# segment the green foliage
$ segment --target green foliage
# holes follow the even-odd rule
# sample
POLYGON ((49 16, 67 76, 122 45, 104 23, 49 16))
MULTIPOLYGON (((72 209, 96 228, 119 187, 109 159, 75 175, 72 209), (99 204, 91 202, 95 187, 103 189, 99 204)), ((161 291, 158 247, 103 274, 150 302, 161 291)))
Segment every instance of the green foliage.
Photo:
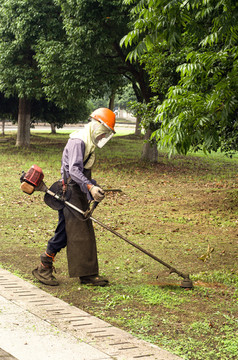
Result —
MULTIPOLYGON (((124 62, 123 55, 121 59, 118 53, 119 48, 118 43, 123 33, 123 36, 127 28, 128 16, 124 10, 125 6, 122 5, 122 0, 115 0, 110 2, 102 1, 98 2, 92 1, 69 2, 64 0, 56 0, 61 7, 61 12, 67 36, 68 43, 64 44, 64 53, 60 50, 54 49, 54 45, 49 44, 52 51, 52 56, 56 56, 56 59, 52 61, 52 69, 56 60, 62 63, 63 74, 60 75, 67 78, 67 74, 70 74, 70 79, 73 84, 80 83, 79 90, 87 96, 94 97, 101 97, 105 94, 109 96, 119 87, 125 83, 121 75, 124 71, 122 66, 124 62)), ((58 74, 52 81, 56 83, 58 74)), ((47 78, 50 71, 44 76, 47 78)), ((43 51, 46 44, 43 44, 43 51)))
POLYGON ((231 0, 216 1, 212 0, 178 1, 166 1, 162 0, 136 3, 132 0, 127 0, 126 3, 135 4, 133 11, 134 20, 133 29, 128 35, 124 37, 121 43, 127 45, 138 44, 130 54, 130 59, 143 58, 141 54, 145 53, 144 60, 154 88, 158 87, 161 81, 160 76, 156 74, 156 70, 160 66, 153 61, 153 55, 161 59, 161 54, 157 54, 158 44, 164 44, 168 52, 167 59, 173 57, 181 63, 176 67, 181 79, 176 83, 172 83, 165 99, 162 104, 158 102, 156 121, 162 126, 153 134, 161 148, 168 147, 171 152, 176 151, 186 154, 191 147, 196 150, 202 148, 205 152, 219 149, 230 153, 238 149, 238 134, 237 130, 238 124, 237 114, 238 104, 238 73, 237 68, 238 46, 238 28, 237 24, 238 8, 237 4, 231 0))
POLYGON ((109 2, 105 0, 96 1, 92 0, 71 1, 61 0, 57 0, 57 4, 61 6, 62 17, 70 48, 70 52, 66 47, 66 56, 69 60, 65 59, 66 62, 72 63, 71 59, 72 52, 76 50, 78 62, 77 70, 78 74, 77 82, 79 78, 83 86, 87 85, 90 98, 95 97, 112 96, 129 82, 131 82, 138 101, 148 101, 150 94, 150 90, 148 82, 141 65, 137 63, 132 64, 126 60, 129 49, 121 48, 119 44, 121 39, 128 31, 128 26, 130 19, 129 10, 132 6, 124 4, 123 0, 114 0, 109 2))
POLYGON ((132 10, 132 18, 134 19, 133 28, 127 35, 122 38, 121 44, 126 46, 136 44, 136 45, 129 55, 129 60, 136 59, 146 52, 151 50, 155 44, 159 44, 165 41, 171 49, 175 48, 181 43, 182 31, 183 25, 189 21, 189 10, 183 1, 172 1, 160 0, 140 1, 139 3, 133 0, 126 0, 125 3, 130 4, 137 3, 132 10))
POLYGON ((47 98, 48 99, 56 103, 59 107, 73 109, 77 110, 84 106, 86 99, 87 99, 89 86, 85 77, 87 73, 87 66, 81 62, 83 58, 82 49, 70 45, 64 38, 60 40, 49 40, 51 41, 43 40, 39 41, 36 48, 37 52, 35 56, 42 75, 42 80, 43 88, 47 98))
MULTIPOLYGON (((237 116, 238 100, 237 94, 238 86, 237 55, 238 57, 236 16, 233 15, 238 13, 238 9, 233 6, 226 8, 224 2, 220 2, 219 7, 217 6, 207 12, 198 11, 196 15, 197 19, 202 20, 208 16, 213 16, 213 25, 208 36, 202 39, 198 38, 197 43, 200 40, 199 48, 188 53, 187 58, 187 62, 177 67, 177 71, 181 74, 181 82, 176 86, 171 88, 168 94, 168 98, 162 105, 158 107, 158 120, 164 122, 161 131, 156 133, 157 139, 161 139, 161 145, 169 145, 185 155, 191 146, 196 149, 202 147, 204 151, 216 150, 220 148, 224 151, 228 152, 238 150, 238 144, 237 130, 238 122, 237 116)), ((208 2, 207 6, 211 6, 211 2, 208 2)))
POLYGON ((130 110, 130 103, 136 100, 135 94, 133 90, 131 82, 124 87, 122 88, 120 92, 118 90, 115 100, 115 104, 121 108, 125 109, 130 110))
MULTIPOLYGON (((157 105, 158 99, 157 97, 153 97, 153 98, 148 104, 135 101, 133 101, 129 103, 130 109, 140 120, 140 127, 144 129, 146 131, 152 131, 152 132, 156 130, 160 127, 160 124, 152 120, 154 117, 155 110, 157 105)), ((146 140, 148 141, 152 144, 154 143, 154 139, 149 139, 151 140, 146 140)))
POLYGON ((151 51, 149 51, 141 57, 141 61, 144 65, 147 72, 149 76, 150 84, 152 91, 157 94, 159 102, 162 102, 165 98, 169 88, 173 85, 176 85, 180 78, 180 77, 176 69, 181 63, 185 61, 186 57, 186 50, 184 49, 174 52, 170 52, 165 41, 164 43, 155 45, 151 51))
POLYGON ((41 1, 37 0, 24 0, 20 1, 10 0, 3 0, 0 5, 0 89, 7 96, 14 96, 30 98, 39 98, 43 95, 41 83, 41 74, 34 57, 36 51, 36 47, 39 40, 47 38, 61 37, 62 33, 62 28, 59 16, 59 10, 52 1, 45 0, 41 1))

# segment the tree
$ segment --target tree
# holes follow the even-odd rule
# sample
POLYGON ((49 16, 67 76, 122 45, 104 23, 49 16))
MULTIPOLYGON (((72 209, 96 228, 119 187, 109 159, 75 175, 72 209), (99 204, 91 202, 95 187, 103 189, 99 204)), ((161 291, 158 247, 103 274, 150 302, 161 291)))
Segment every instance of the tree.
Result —
MULTIPOLYGON (((67 35, 67 44, 60 41, 44 41, 39 44, 38 51, 39 56, 37 58, 43 77, 44 90, 48 97, 58 103, 62 101, 62 93, 65 93, 65 88, 70 88, 69 95, 80 85, 81 89, 90 99, 107 95, 111 99, 109 107, 113 109, 113 100, 118 89, 124 86, 128 81, 131 82, 138 102, 148 102, 152 94, 149 84, 147 75, 142 66, 137 62, 131 63, 127 58, 129 50, 120 48, 120 40, 128 32, 129 14, 129 7, 123 4, 123 0, 108 1, 104 0, 97 1, 93 0, 69 1, 63 0, 57 0, 57 4, 61 5, 62 16, 67 35), (60 67, 63 71, 59 72, 60 67)), ((68 102, 71 101, 64 95, 64 100, 68 102)))
POLYGON ((207 25, 201 35, 196 32, 196 39, 195 46, 187 53, 187 61, 178 67, 181 77, 179 84, 169 90, 168 98, 158 109, 158 120, 164 119, 162 131, 156 133, 157 138, 160 138, 163 145, 167 145, 169 141, 173 148, 182 153, 186 154, 191 147, 196 150, 202 148, 205 152, 221 150, 229 153, 238 150, 238 65, 238 28, 237 24, 238 6, 234 1, 209 1, 201 4, 199 11, 196 7, 192 8, 195 18, 207 25))
POLYGON ((44 76, 43 80, 47 94, 52 97, 55 91, 55 85, 57 82, 63 86, 70 80, 73 85, 80 82, 80 86, 88 90, 87 96, 94 97, 102 96, 102 94, 113 94, 117 89, 125 84, 125 78, 132 82, 137 89, 137 93, 141 93, 140 97, 147 100, 150 96, 150 89, 148 85, 145 72, 142 67, 138 64, 133 65, 126 59, 128 51, 123 51, 119 44, 121 38, 126 33, 129 20, 128 13, 128 7, 123 5, 123 0, 108 1, 82 0, 80 2, 63 0, 56 0, 61 7, 62 14, 64 25, 67 35, 67 43, 60 41, 45 41, 41 42, 41 55, 39 61, 41 70, 44 76), (61 73, 53 71, 56 64, 60 64, 62 71, 61 73), (71 77, 67 79, 67 74, 71 77))
MULTIPOLYGON (((204 151, 216 150, 220 148, 225 151, 233 151, 238 149, 238 121, 237 117, 238 103, 237 89, 238 85, 237 59, 238 53, 237 43, 238 39, 238 31, 237 22, 238 8, 237 3, 231 0, 223 0, 167 1, 163 0, 146 2, 142 1, 138 3, 133 0, 125 0, 125 3, 134 4, 133 13, 134 18, 133 29, 122 41, 127 45, 136 44, 129 56, 131 60, 135 58, 142 58, 144 53, 154 53, 158 44, 165 44, 170 54, 179 55, 181 61, 183 56, 187 55, 185 61, 180 63, 177 69, 181 79, 169 89, 165 99, 162 104, 158 101, 156 121, 161 125, 153 134, 159 145, 168 147, 171 151, 176 150, 181 153, 186 154, 190 148, 197 149, 202 147, 204 151)), ((149 64, 147 60, 147 71, 149 64)), ((154 77, 153 82, 157 82, 154 77)))
POLYGON ((11 0, 1 0, 0 9, 0 89, 7 97, 11 96, 18 97, 19 101, 18 119, 17 146, 28 146, 30 142, 31 99, 39 99, 44 96, 41 80, 41 74, 36 59, 36 51, 38 42, 42 39, 47 39, 62 38, 64 34, 61 21, 59 8, 55 5, 53 0, 23 0, 19 1, 11 0))

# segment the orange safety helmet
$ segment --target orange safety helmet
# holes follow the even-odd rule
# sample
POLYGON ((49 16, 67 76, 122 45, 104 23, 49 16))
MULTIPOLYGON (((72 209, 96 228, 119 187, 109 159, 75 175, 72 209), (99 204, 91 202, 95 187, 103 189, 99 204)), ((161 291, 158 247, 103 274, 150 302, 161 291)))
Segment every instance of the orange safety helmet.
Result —
POLYGON ((115 121, 116 117, 114 112, 111 110, 107 108, 97 108, 90 116, 90 117, 100 122, 101 123, 114 133, 115 133, 114 127, 115 125, 115 121))

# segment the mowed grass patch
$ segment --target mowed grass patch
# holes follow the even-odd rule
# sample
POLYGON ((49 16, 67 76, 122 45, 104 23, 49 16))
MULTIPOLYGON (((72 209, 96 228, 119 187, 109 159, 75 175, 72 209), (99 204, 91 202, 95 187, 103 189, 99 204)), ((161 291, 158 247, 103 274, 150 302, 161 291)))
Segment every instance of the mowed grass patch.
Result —
POLYGON ((53 135, 34 132, 30 149, 15 148, 15 134, 7 135, 7 142, 0 142, 1 173, 0 216, 1 251, 0 260, 2 266, 32 282, 46 291, 139 337, 171 351, 186 359, 235 359, 238 351, 237 337, 237 284, 238 280, 237 265, 237 252, 238 234, 237 225, 238 203, 237 182, 238 157, 230 159, 219 153, 206 156, 202 154, 176 155, 171 158, 164 152, 160 152, 157 165, 140 161, 143 139, 132 134, 114 137, 101 151, 97 151, 97 159, 93 176, 103 188, 107 190, 105 199, 96 209, 93 216, 182 272, 190 274, 194 284, 194 290, 185 290, 180 287, 181 278, 174 274, 169 274, 168 269, 98 225, 95 225, 97 240, 100 273, 107 276, 111 282, 109 287, 99 289, 80 285, 77 279, 70 279, 68 275, 65 249, 57 255, 55 265, 60 286, 52 289, 33 280, 31 272, 39 263, 39 257, 53 233, 57 222, 57 213, 46 206, 43 200, 44 193, 36 192, 30 196, 21 192, 19 179, 22 170, 27 170, 35 163, 43 169, 48 187, 60 177, 61 154, 68 138, 68 133, 53 135))

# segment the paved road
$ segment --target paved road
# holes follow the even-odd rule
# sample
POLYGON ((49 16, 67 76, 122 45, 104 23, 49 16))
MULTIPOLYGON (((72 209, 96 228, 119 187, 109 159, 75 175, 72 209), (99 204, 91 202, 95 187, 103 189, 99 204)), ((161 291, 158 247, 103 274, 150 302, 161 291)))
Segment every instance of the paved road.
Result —
MULTIPOLYGON (((135 130, 135 124, 116 124, 115 128, 116 132, 119 131, 123 131, 134 132, 135 130)), ((79 124, 77 125, 65 125, 62 129, 58 129, 55 131, 60 132, 65 130, 69 131, 73 131, 77 130, 77 128, 85 126, 83 124, 79 124)), ((31 129, 31 132, 38 131, 47 131, 45 132, 51 131, 51 130, 50 126, 46 125, 35 125, 34 128, 31 129)), ((8 124, 6 125, 5 126, 5 132, 13 131, 17 131, 17 125, 12 125, 8 124)))

